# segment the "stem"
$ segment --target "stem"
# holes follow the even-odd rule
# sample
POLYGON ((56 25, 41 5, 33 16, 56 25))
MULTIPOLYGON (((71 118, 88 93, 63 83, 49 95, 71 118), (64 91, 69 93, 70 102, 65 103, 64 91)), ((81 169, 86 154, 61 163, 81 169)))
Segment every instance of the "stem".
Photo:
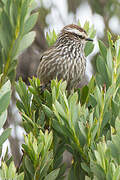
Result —
POLYGON ((101 110, 99 121, 99 127, 97 135, 98 138, 100 135, 101 126, 103 118, 104 105, 104 91, 102 91, 103 95, 103 101, 102 105, 101 110))
POLYGON ((113 57, 114 67, 113 79, 113 83, 116 84, 117 76, 117 62, 115 57, 113 57))
MULTIPOLYGON (((80 145, 80 143, 75 133, 74 134, 74 138, 75 142, 77 145, 81 154, 82 158, 87 162, 88 162, 88 157, 86 157, 86 156, 83 151, 83 150, 80 145)), ((74 131, 73 130, 73 132, 74 132, 74 131)))

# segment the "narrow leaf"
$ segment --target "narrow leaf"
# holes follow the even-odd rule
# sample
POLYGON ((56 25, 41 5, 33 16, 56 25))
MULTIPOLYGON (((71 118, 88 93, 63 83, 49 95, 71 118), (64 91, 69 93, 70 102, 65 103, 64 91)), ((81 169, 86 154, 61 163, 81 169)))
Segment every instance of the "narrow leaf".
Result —
POLYGON ((0 130, 2 128, 6 120, 7 116, 7 110, 5 110, 0 116, 0 130))
POLYGON ((38 17, 38 13, 35 13, 31 15, 27 20, 24 26, 24 34, 28 33, 34 26, 36 22, 38 17))
POLYGON ((54 170, 47 175, 44 180, 55 180, 57 177, 59 173, 60 169, 56 169, 54 170))
POLYGON ((31 45, 35 38, 36 33, 33 31, 30 32, 24 36, 20 43, 17 54, 17 57, 19 55, 27 48, 31 45))
POLYGON ((0 137, 0 146, 2 146, 2 145, 6 140, 9 136, 11 132, 11 128, 7 128, 7 130, 6 128, 0 137))
POLYGON ((101 54, 104 59, 106 59, 107 54, 107 50, 104 44, 100 39, 99 41, 98 41, 101 54))
POLYGON ((1 116, 2 112, 4 112, 7 108, 9 104, 11 95, 11 85, 9 80, 1 87, 0 92, 0 114, 1 116))

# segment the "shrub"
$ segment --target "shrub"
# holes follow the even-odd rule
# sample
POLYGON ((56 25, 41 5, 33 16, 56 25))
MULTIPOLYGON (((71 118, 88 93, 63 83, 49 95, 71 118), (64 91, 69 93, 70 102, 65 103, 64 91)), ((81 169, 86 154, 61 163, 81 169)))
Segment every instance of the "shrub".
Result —
MULTIPOLYGON (((24 179, 55 180, 53 179, 61 180, 65 178, 66 165, 63 162, 63 154, 65 150, 69 151, 73 157, 69 171, 67 175, 68 180, 88 179, 109 180, 115 180, 120 178, 120 150, 119 146, 120 142, 120 135, 119 131, 120 127, 120 37, 113 43, 111 35, 108 31, 108 47, 105 46, 102 41, 99 41, 99 46, 100 52, 97 56, 96 64, 97 70, 96 74, 91 79, 89 83, 81 89, 77 89, 69 95, 66 89, 66 82, 54 80, 51 83, 51 89, 42 92, 40 86, 40 80, 34 77, 29 79, 30 85, 28 86, 20 79, 15 85, 16 90, 20 98, 16 104, 22 117, 22 125, 27 133, 24 137, 25 141, 22 147, 23 153, 21 162, 18 168, 15 167, 12 158, 7 158, 7 151, 0 168, 0 177, 3 179, 16 179, 20 180, 24 179)), ((11 83, 14 84, 15 74, 15 69, 18 55, 33 42, 35 36, 35 32, 29 32, 35 24, 38 14, 34 12, 31 16, 30 13, 35 5, 33 6, 34 1, 30 0, 21 0, 13 1, 7 0, 1 2, 0 21, 1 21, 0 28, 0 74, 0 104, 3 104, 0 108, 0 128, 2 128, 7 118, 7 108, 10 102, 11 94, 11 83), (12 33, 8 36, 9 32, 12 33)), ((2 145, 9 135, 11 130, 9 128, 4 130, 0 138, 0 148, 2 151, 2 145)), ((48 44, 52 46, 57 36, 54 31, 47 35, 48 44)), ((87 21, 84 26, 90 37, 94 38, 95 34, 94 28, 89 26, 87 21)), ((95 45, 90 42, 86 44, 85 51, 85 55, 88 56, 92 51, 95 45)))

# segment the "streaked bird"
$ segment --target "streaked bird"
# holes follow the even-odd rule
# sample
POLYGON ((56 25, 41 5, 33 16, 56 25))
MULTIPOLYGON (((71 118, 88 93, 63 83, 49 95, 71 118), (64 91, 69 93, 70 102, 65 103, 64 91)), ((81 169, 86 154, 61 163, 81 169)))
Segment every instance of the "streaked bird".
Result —
POLYGON ((71 24, 66 26, 61 30, 61 31, 56 41, 53 46, 52 46, 42 54, 37 72, 37 76, 38 76, 41 82, 41 84, 46 85, 52 80, 57 78, 59 80, 61 79, 66 80, 67 84, 67 89, 70 90, 74 88, 77 88, 79 84, 84 76, 86 68, 86 58, 84 52, 85 43, 88 41, 93 41, 88 36, 85 30, 77 25, 71 24))

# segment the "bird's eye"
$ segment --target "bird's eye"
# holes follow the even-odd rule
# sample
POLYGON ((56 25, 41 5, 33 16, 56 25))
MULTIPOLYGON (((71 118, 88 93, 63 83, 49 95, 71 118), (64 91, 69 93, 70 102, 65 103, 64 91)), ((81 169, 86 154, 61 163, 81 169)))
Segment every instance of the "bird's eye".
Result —
POLYGON ((80 39, 85 39, 85 37, 81 35, 78 35, 80 39))
POLYGON ((77 38, 81 39, 85 39, 85 37, 81 35, 74 33, 74 36, 77 38))

